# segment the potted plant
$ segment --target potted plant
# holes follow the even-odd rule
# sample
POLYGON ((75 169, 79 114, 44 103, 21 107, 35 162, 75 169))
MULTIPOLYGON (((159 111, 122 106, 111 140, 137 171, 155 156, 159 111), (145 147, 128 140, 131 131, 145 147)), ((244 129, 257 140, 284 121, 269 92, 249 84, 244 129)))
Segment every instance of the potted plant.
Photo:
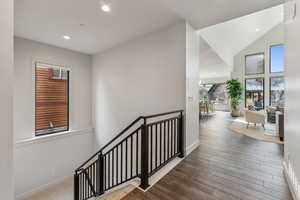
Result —
POLYGON ((231 79, 226 82, 226 87, 228 94, 230 98, 231 112, 231 116, 234 117, 239 117, 241 112, 240 111, 240 100, 242 99, 242 95, 243 89, 241 86, 241 83, 236 79, 231 79))

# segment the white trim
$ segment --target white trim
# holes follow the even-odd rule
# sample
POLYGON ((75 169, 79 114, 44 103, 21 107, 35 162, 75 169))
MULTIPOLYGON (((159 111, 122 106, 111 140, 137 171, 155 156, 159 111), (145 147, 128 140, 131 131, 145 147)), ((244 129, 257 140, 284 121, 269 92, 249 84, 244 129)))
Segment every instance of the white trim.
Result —
POLYGON ((70 71, 70 68, 68 67, 66 67, 62 65, 56 64, 52 64, 46 63, 42 61, 35 61, 34 65, 36 66, 34 67, 46 68, 50 68, 63 69, 69 71, 70 71))
POLYGON ((187 156, 195 150, 200 144, 199 138, 198 140, 186 148, 186 156, 187 156))
POLYGON ((25 198, 27 198, 36 193, 41 192, 49 187, 60 183, 61 182, 66 181, 64 180, 70 179, 73 177, 71 176, 66 176, 62 178, 59 178, 49 183, 47 183, 34 189, 27 192, 25 192, 16 196, 16 200, 21 200, 25 198))
POLYGON ((35 136, 31 138, 20 140, 15 143, 16 148, 20 148, 27 145, 31 145, 33 144, 46 142, 54 140, 63 139, 61 138, 76 136, 76 135, 89 134, 93 133, 93 128, 87 128, 85 129, 75 130, 60 132, 42 136, 35 136))
MULTIPOLYGON (((57 62, 49 61, 43 61, 43 59, 37 58, 36 59, 35 57, 31 59, 31 64, 32 84, 32 103, 31 114, 33 119, 31 125, 32 125, 32 129, 35 130, 36 124, 35 120, 36 114, 35 112, 36 106, 36 66, 39 65, 46 67, 55 67, 62 68, 70 72, 71 72, 71 68, 64 66, 66 65, 54 64, 49 64, 51 63, 55 63, 57 62)), ((69 76, 69 98, 68 102, 69 106, 68 114, 70 115, 71 112, 72 106, 72 101, 71 94, 72 96, 71 89, 71 79, 69 76)), ((72 129, 72 125, 73 123, 71 117, 72 116, 69 116, 69 129, 72 129)), ((32 139, 36 137, 34 132, 32 132, 32 139)), ((19 141, 16 142, 17 145, 15 146, 18 146, 19 141)), ((66 131, 69 132, 73 132, 71 131, 66 131)), ((77 130, 72 130, 75 131, 77 130)), ((24 139, 27 140, 29 139, 24 139)))
POLYGON ((300 184, 299 183, 297 184, 293 183, 292 179, 295 177, 291 177, 291 173, 289 173, 288 166, 286 162, 284 160, 283 165, 283 170, 284 176, 288 184, 288 186, 292 194, 293 199, 296 200, 300 200, 300 199, 299 195, 297 198, 297 195, 296 188, 300 188, 300 184))

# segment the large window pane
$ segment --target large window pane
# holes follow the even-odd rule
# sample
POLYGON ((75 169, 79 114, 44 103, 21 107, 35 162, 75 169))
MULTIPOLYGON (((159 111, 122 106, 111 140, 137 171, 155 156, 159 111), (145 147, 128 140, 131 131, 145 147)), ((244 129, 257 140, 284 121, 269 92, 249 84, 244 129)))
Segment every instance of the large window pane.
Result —
POLYGON ((271 78, 270 79, 270 105, 282 108, 284 107, 284 78, 282 77, 273 77, 271 78))
POLYGON ((262 52, 261 54, 247 55, 245 58, 245 73, 246 75, 257 74, 263 74, 264 72, 264 55, 262 52))
POLYGON ((270 72, 272 73, 283 72, 284 70, 284 46, 282 45, 275 45, 277 46, 272 46, 270 49, 270 72))
POLYGON ((262 78, 253 78, 249 79, 246 79, 245 82, 245 105, 247 108, 251 106, 253 106, 256 110, 260 110, 264 108, 264 79, 262 78))
POLYGON ((67 131, 69 128, 68 110, 69 106, 68 92, 69 76, 69 72, 65 69, 61 68, 57 66, 51 66, 39 63, 37 63, 35 72, 36 86, 35 95, 36 99, 35 106, 35 132, 37 136, 42 135, 63 131, 67 131))

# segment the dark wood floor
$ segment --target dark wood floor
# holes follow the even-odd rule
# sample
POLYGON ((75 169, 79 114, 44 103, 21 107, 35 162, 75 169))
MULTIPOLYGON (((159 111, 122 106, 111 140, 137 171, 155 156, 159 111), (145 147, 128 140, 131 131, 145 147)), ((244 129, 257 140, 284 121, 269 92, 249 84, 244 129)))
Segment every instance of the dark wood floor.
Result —
POLYGON ((200 136, 200 146, 175 168, 145 193, 137 189, 127 195, 123 200, 135 200, 139 199, 148 200, 229 200, 292 200, 292 198, 282 173, 282 164, 283 146, 271 143, 261 142, 233 132, 228 129, 229 124, 231 123, 229 113, 218 112, 216 116, 207 120, 201 121, 200 136))

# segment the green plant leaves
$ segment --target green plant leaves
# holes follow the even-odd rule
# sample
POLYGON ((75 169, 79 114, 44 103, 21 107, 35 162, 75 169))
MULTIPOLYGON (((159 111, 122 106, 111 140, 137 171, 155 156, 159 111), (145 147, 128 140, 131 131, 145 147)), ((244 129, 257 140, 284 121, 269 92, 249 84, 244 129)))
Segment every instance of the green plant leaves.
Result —
POLYGON ((243 87, 242 89, 241 83, 237 80, 239 79, 231 79, 226 82, 226 89, 232 101, 238 101, 242 99, 243 87))

